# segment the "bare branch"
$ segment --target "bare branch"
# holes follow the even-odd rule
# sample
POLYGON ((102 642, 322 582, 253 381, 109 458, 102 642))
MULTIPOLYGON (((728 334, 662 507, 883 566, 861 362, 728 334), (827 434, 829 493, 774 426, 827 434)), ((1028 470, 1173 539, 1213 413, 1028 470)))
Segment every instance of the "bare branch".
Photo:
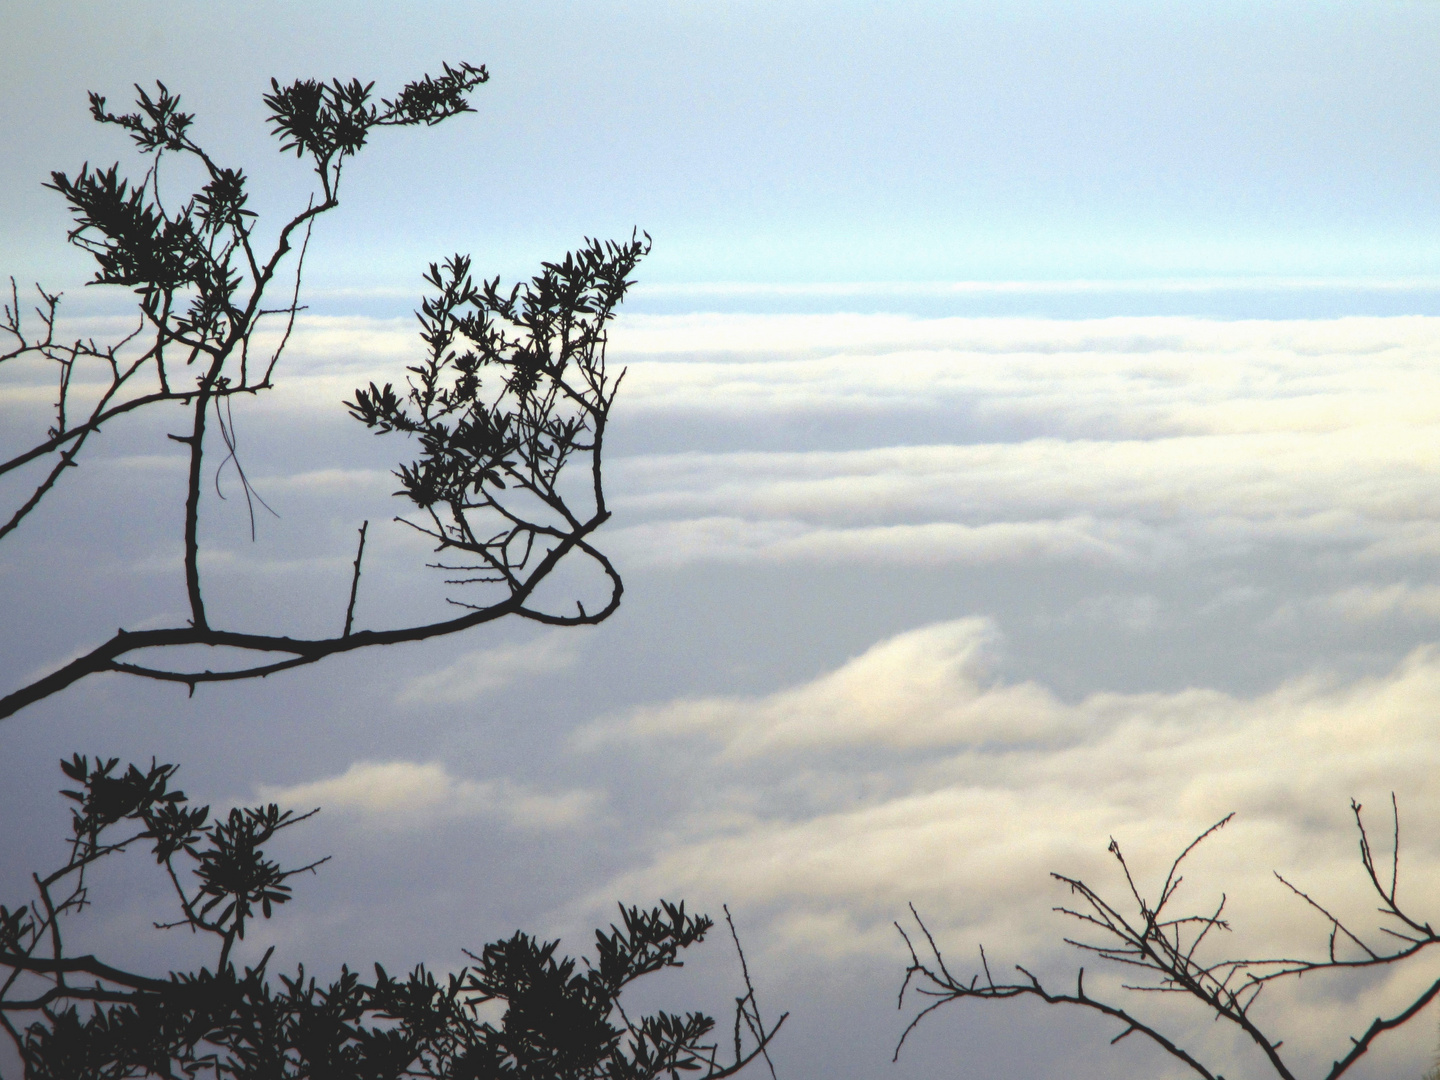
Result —
POLYGON ((359 531, 359 538, 356 557, 353 564, 353 573, 342 638, 349 638, 351 631, 361 571, 361 566, 368 524, 368 519, 362 525, 359 531))
MULTIPOLYGON (((1128 919, 1082 880, 1052 874, 1085 902, 1077 909, 1058 906, 1055 910, 1102 934, 1099 940, 1064 939, 1069 945, 1120 966, 1149 972, 1156 981, 1123 984, 1122 989, 1144 993, 1182 993, 1195 999, 1217 1019, 1233 1023, 1251 1039, 1280 1080, 1294 1080, 1279 1052, 1284 1041, 1270 1037, 1250 1015, 1263 987, 1278 980, 1320 972, 1352 970, 1400 963, 1440 941, 1429 925, 1404 912, 1398 901, 1399 808, 1391 795, 1395 838, 1387 884, 1377 872, 1360 805, 1352 801, 1364 871, 1381 902, 1380 917, 1399 921, 1401 930, 1381 925, 1378 929, 1398 943, 1389 951, 1370 947, 1331 911, 1277 872, 1274 877, 1330 923, 1326 959, 1275 958, 1201 959, 1202 946, 1214 931, 1230 929, 1223 917, 1225 897, 1206 913, 1170 917, 1163 914, 1179 892, 1181 863, 1200 844, 1231 820, 1231 814, 1200 834, 1175 859, 1153 907, 1137 884, 1114 838, 1109 850, 1119 862, 1137 917, 1128 919), (1344 937, 1363 954, 1350 960, 1336 954, 1336 938, 1344 937)), ((912 912, 927 941, 930 959, 921 961, 905 929, 898 926, 911 957, 901 989, 901 1004, 909 987, 933 1000, 908 1023, 895 1053, 921 1020, 943 1004, 962 999, 1000 1000, 1029 995, 1053 1004, 1077 1004, 1120 1020, 1126 1025, 1112 1044, 1138 1032, 1186 1064, 1200 1077, 1214 1078, 1213 1072, 1156 1028, 1126 1008, 1101 1001, 1085 993, 1081 968, 1073 995, 1051 993, 1024 967, 1016 967, 1026 981, 996 983, 982 948, 983 983, 978 975, 962 982, 946 970, 940 950, 912 905, 912 912)), ((1325 1080, 1337 1080, 1384 1034, 1405 1024, 1440 993, 1438 980, 1390 1018, 1377 1018, 1336 1062, 1325 1080)))

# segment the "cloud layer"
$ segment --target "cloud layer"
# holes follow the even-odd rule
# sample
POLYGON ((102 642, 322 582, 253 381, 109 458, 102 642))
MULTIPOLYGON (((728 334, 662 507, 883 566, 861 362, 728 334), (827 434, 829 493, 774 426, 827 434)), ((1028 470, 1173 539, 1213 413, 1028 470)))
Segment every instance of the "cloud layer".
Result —
MULTIPOLYGON (((1440 847, 1429 824, 1440 817, 1440 732, 1434 718, 1440 691, 1440 652, 1423 647, 1385 676, 1349 681, 1301 678, 1249 699, 1206 689, 1140 694, 1097 693, 1069 705, 1040 685, 998 681, 986 659, 996 646, 994 625, 971 619, 920 628, 883 641, 834 671, 764 696, 680 700, 639 709, 585 731, 580 744, 592 750, 616 740, 708 777, 649 864, 600 887, 593 896, 680 894, 772 912, 771 963, 776 956, 893 954, 898 943, 891 923, 913 901, 963 971, 982 942, 991 956, 1066 980, 1084 960, 1059 941, 1074 930, 1047 910, 1068 898, 1048 877, 1051 870, 1084 878, 1118 902, 1126 889, 1104 844, 1117 838, 1142 888, 1153 892, 1187 841, 1233 810, 1237 818, 1191 858, 1180 902, 1189 914, 1226 898, 1235 929, 1212 945, 1212 955, 1324 955, 1328 924, 1272 877, 1277 869, 1351 923, 1372 946, 1381 944, 1346 799, 1364 803, 1373 844, 1388 876, 1391 792, 1396 793, 1402 819, 1401 896, 1421 919, 1431 919, 1440 878, 1440 847)), ((1392 977, 1307 983, 1302 998, 1278 991, 1262 1014, 1303 1060, 1335 1050, 1333 1032, 1395 1006, 1416 989, 1414 971, 1392 977)), ((1224 1036, 1181 1023, 1196 1040, 1224 1044, 1224 1036)), ((1103 965, 1087 964, 1094 987, 1105 985, 1103 965)))
POLYGON ((396 828, 408 828, 435 816, 492 817, 519 828, 540 830, 574 827, 597 809, 599 796, 591 791, 577 791, 549 794, 534 791, 507 779, 477 781, 453 777, 442 763, 390 762, 356 762, 339 775, 285 787, 261 785, 257 797, 302 812, 316 806, 336 814, 362 814, 368 823, 382 822, 396 828))
POLYGON ((574 663, 584 630, 577 633, 551 633, 534 640, 468 652, 442 669, 412 678, 400 691, 396 703, 408 705, 452 705, 473 701, 484 695, 512 684, 569 667, 574 663))
MULTIPOLYGON (((1149 890, 1188 840, 1233 809, 1236 820, 1195 854, 1182 897, 1202 908, 1226 893, 1235 928, 1217 948, 1238 953, 1322 949, 1326 926, 1269 875, 1276 868, 1367 930, 1373 923, 1346 799, 1364 802, 1383 854, 1391 790, 1402 814, 1401 897, 1440 892, 1436 796, 1440 518, 1440 320, 1416 318, 1224 323, 1192 319, 928 319, 840 316, 632 316, 615 325, 609 359, 628 368, 607 447, 612 520, 596 537, 629 586, 621 614, 583 639, 494 628, 445 644, 378 653, 183 705, 162 696, 113 699, 148 740, 166 735, 174 708, 225 708, 267 735, 246 746, 251 791, 301 809, 323 805, 341 849, 371 882, 430 866, 468 905, 558 933, 592 926, 624 901, 681 895, 703 911, 727 901, 746 918, 748 947, 802 1012, 814 1004, 797 972, 900 972, 905 953, 891 923, 913 900, 961 970, 983 941, 994 958, 1069 980, 1077 963, 1050 908, 1066 899, 1047 873, 1076 873, 1111 893, 1122 884, 1104 845, 1114 835, 1149 890), (536 830, 535 843, 509 844, 514 829, 536 830), (475 840, 475 868, 453 854, 475 840)), ((279 512, 252 546, 240 501, 208 504, 207 600, 229 617, 334 629, 343 618, 359 521, 371 520, 356 620, 373 627, 447 610, 432 551, 391 523, 395 447, 345 420, 339 402, 363 381, 397 379, 415 343, 402 321, 304 317, 274 397, 236 407, 248 475, 279 512)), ((51 627, 52 612, 71 617, 76 583, 35 606, 48 633, 15 643, 7 662, 23 670, 49 668, 77 640, 175 615, 184 599, 150 586, 175 569, 175 519, 143 519, 130 534, 110 526, 174 472, 161 430, 147 443, 119 426, 105 435, 125 453, 73 471, 69 532, 21 531, 0 569, 19 594, 37 566, 95 573, 83 633, 51 627)), ((1387 1009, 1405 987, 1385 980, 1306 984, 1302 999, 1277 994, 1267 1007, 1299 1057, 1335 1050, 1323 1038, 1387 1009)), ((334 955, 402 909, 415 953, 449 957, 461 901, 417 893, 350 903, 334 955)), ((1420 1027, 1372 1075, 1405 1075, 1430 1052, 1420 1027)), ((850 1017, 892 1004, 857 981, 844 1005, 850 1017)), ((820 1055, 812 1075, 874 1075, 869 1065, 820 1055)), ((58 719, 47 757, 75 749, 58 719)), ((1221 1036, 1180 1025, 1201 1043, 1221 1036)))
POLYGON ((689 452, 638 457, 620 463, 626 517, 643 517, 619 537, 627 551, 664 564, 709 559, 957 561, 1157 559, 1275 540, 1357 548, 1378 559, 1412 552, 1440 515, 1440 492, 1431 469, 1440 416, 1439 323, 1427 318, 1238 323, 1166 318, 1090 320, 919 320, 888 316, 699 316, 635 318, 616 334, 615 353, 630 360, 628 413, 742 418, 750 430, 811 413, 831 444, 846 427, 893 444, 824 450, 689 452))

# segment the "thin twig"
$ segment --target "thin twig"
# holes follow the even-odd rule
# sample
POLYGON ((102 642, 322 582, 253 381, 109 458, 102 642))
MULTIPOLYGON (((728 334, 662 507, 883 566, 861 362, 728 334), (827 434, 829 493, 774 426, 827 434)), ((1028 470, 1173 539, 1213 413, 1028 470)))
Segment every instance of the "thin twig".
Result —
POLYGON ((361 566, 368 525, 368 518, 360 527, 357 553, 353 565, 354 569, 342 638, 350 638, 359 582, 361 571, 361 566))
POLYGON ((721 904, 741 965, 742 976, 747 992, 739 1007, 743 1010, 743 1002, 748 999, 755 1026, 751 1029, 759 1041, 759 1047, 773 1080, 776 1076, 774 1065, 768 1054, 768 1046, 764 1034, 764 1025, 760 1015, 758 1002, 748 969, 747 963, 728 904, 721 904))

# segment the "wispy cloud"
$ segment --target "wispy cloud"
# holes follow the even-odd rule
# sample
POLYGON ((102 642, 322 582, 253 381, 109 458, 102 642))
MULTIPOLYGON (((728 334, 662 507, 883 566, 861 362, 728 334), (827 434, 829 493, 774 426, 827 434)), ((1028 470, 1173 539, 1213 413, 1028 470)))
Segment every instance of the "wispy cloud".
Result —
POLYGON ((665 706, 637 710, 624 724, 592 727, 581 734, 580 745, 595 745, 614 738, 646 739, 689 734, 708 735, 721 741, 723 756, 733 759, 850 745, 925 747, 1023 742, 1054 733, 1064 726, 1058 701, 1035 685, 985 685, 983 655, 996 633, 989 621, 971 618, 915 630, 876 645, 841 668, 810 683, 762 698, 715 698, 678 701, 665 706))
POLYGON ((356 762, 339 775, 285 787, 265 785, 258 788, 259 799, 303 811, 316 806, 335 813, 362 815, 369 822, 400 828, 416 827, 435 817, 470 816, 494 817, 524 830, 572 828, 593 815, 601 801, 597 792, 576 790, 554 794, 537 792, 507 779, 480 781, 456 778, 441 763, 393 762, 356 762))
MULTIPOLYGON (((1368 929, 1373 917, 1347 807, 1350 795, 1367 804, 1378 849, 1388 844, 1389 792, 1396 791, 1404 822, 1402 892, 1426 918, 1440 882, 1440 846, 1425 823, 1440 819, 1440 740, 1433 707, 1440 694, 1440 653, 1423 647, 1386 675, 1347 681, 1311 675, 1250 698, 1199 688, 1168 693, 1096 693, 1069 704, 1041 684, 998 680, 987 658, 998 645, 993 625, 973 619, 928 626, 888 638, 832 672, 768 695, 679 700, 634 710, 583 732, 580 744, 597 752, 617 738, 709 779, 704 790, 691 792, 683 822, 659 835, 649 863, 603 884, 589 898, 675 893, 772 912, 771 963, 798 955, 893 954, 899 943, 890 924, 913 900, 963 967, 980 941, 1001 964, 1020 961, 1073 980, 1076 959, 1059 940, 1067 928, 1047 911, 1065 898, 1047 876, 1052 870, 1083 877, 1119 895, 1126 889, 1104 847, 1115 836, 1147 889, 1154 887, 1186 842, 1231 810, 1236 821, 1196 855, 1186 877, 1186 902, 1203 908, 1227 894, 1235 930, 1215 947, 1223 953, 1324 953, 1328 926, 1270 876, 1277 868, 1368 929)), ((1301 1054, 1318 1044, 1314 1016, 1348 1016, 1355 987, 1308 986, 1304 1003, 1275 994, 1269 1019, 1295 1032, 1301 1054)), ((1377 980, 1362 990, 1363 1010, 1392 1003, 1409 985, 1404 975, 1377 980)))
POLYGON ((949 522, 830 529, 795 520, 750 520, 738 517, 703 517, 689 520, 653 522, 614 531, 611 546, 639 562, 669 566, 706 561, 808 563, 986 564, 995 562, 1073 560, 1092 562, 1128 562, 1153 545, 1142 530, 1131 530, 1083 518, 1060 521, 999 522, 974 526, 949 522))
POLYGON ((859 446, 837 449, 699 451, 631 456, 614 462, 620 525, 614 539, 634 557, 669 565, 707 559, 962 562, 1061 558, 1145 563, 1276 542, 1402 558, 1432 542, 1440 497, 1432 466, 1440 422, 1440 320, 1418 318, 1222 323, 1172 317, 1089 320, 913 319, 901 316, 694 316, 637 316, 616 330, 614 354, 631 362, 623 405, 632 419, 655 415, 731 425, 736 435, 795 422, 842 443, 851 429, 859 446))
POLYGON ((1440 619, 1440 585, 1413 586, 1405 582, 1384 585, 1362 584, 1336 592, 1323 599, 1324 606, 1346 618, 1359 621, 1371 621, 1397 615, 1428 620, 1440 619))
POLYGON ((583 645, 583 631, 551 632, 532 641, 467 652, 445 668, 410 678, 397 697, 397 703, 405 705, 453 704, 471 701, 516 682, 563 670, 574 663, 583 645))

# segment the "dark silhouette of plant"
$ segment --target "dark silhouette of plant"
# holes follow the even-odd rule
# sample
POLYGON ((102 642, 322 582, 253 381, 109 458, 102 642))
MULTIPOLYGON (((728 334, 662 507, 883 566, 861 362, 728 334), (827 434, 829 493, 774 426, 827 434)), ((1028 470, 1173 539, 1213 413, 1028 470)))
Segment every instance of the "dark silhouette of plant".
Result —
POLYGON ((290 880, 327 860, 287 869, 265 856, 262 844, 311 816, 269 806, 235 809, 215 818, 172 786, 177 767, 152 762, 148 768, 77 755, 61 767, 76 787, 63 793, 74 802, 68 860, 46 876, 34 875, 36 899, 12 909, 0 905, 0 1022, 19 1052, 28 1080, 155 1077, 389 1078, 428 1077, 462 1080, 641 1080, 689 1075, 708 1080, 734 1075, 765 1053, 785 1017, 766 1027, 745 973, 745 994, 737 999, 730 1058, 722 1059, 709 1015, 662 1012, 632 1018, 620 1004, 625 988, 646 974, 681 965, 680 952, 702 941, 714 923, 665 900, 652 910, 620 907, 620 924, 596 932, 596 960, 575 960, 523 932, 487 945, 456 973, 438 976, 419 965, 406 976, 392 976, 377 964, 369 982, 347 967, 326 984, 298 969, 270 979, 272 948, 253 966, 238 969, 231 955, 250 923, 292 900, 290 880), (157 928, 183 928, 213 937, 219 947, 215 967, 157 977, 130 972, 64 948, 66 919, 90 904, 86 874, 99 860, 146 846, 173 885, 180 917, 157 928))
POLYGON ((262 306, 286 257, 300 244, 294 268, 296 294, 312 223, 338 204, 342 168, 376 128, 435 124, 471 109, 467 95, 489 78, 484 68, 463 64, 406 86, 395 99, 371 103, 373 83, 298 81, 264 96, 281 149, 309 159, 321 187, 306 207, 286 221, 269 251, 260 250, 243 170, 220 165, 191 135, 194 115, 180 111, 180 97, 158 82, 155 97, 137 85, 137 113, 108 112, 106 97, 90 93, 90 112, 97 122, 122 128, 151 163, 138 184, 120 176, 118 163, 103 171, 84 164, 74 178, 56 171, 47 185, 65 198, 76 221, 68 239, 97 260, 92 284, 125 286, 140 298, 136 330, 110 346, 90 340, 63 341, 56 336, 60 296, 37 286, 41 332, 32 336, 25 327, 14 278, 1 329, 13 341, 0 362, 25 358, 53 363, 58 385, 54 420, 43 439, 0 464, 0 475, 37 461, 50 464, 30 496, 0 526, 0 538, 16 528, 50 490, 105 421, 166 400, 193 406, 202 434, 207 402, 269 389, 279 353, 252 359, 249 346, 255 329, 268 315, 285 317, 287 337, 298 309, 295 292, 279 310, 262 306), (199 163, 207 182, 167 212, 160 184, 160 163, 167 153, 199 163), (80 366, 97 366, 110 380, 94 402, 77 403, 74 378, 80 366))
POLYGON ((70 239, 97 260, 95 284, 127 286, 139 297, 139 324, 118 343, 62 342, 57 332, 58 295, 40 290, 40 335, 24 328, 14 280, 2 327, 16 344, 0 360, 53 363, 59 386, 53 424, 35 445, 0 464, 0 474, 46 462, 44 475, 0 529, 1 539, 34 509, 103 424, 135 409, 175 401, 189 411, 188 431, 168 436, 187 448, 189 462, 184 497, 183 559, 189 615, 186 625, 125 632, 0 699, 1 718, 97 672, 120 672, 187 685, 264 676, 350 650, 449 634, 511 614, 561 626, 600 622, 617 608, 621 579, 589 537, 607 518, 601 470, 605 425, 618 383, 605 370, 606 326, 631 283, 629 275, 649 247, 648 236, 614 244, 593 241, 505 293, 497 280, 475 282, 465 255, 431 266, 425 280, 437 291, 418 312, 427 356, 410 369, 407 390, 369 385, 347 403, 353 415, 379 433, 399 432, 418 440, 420 457, 399 469, 402 492, 421 512, 414 526, 461 560, 434 564, 471 589, 462 614, 413 626, 356 631, 353 623, 367 528, 362 525, 343 628, 332 637, 227 631, 213 623, 202 589, 199 524, 207 429, 213 411, 228 462, 236 464, 254 528, 254 495, 237 459, 227 405, 234 396, 268 390, 295 321, 306 245, 314 218, 336 206, 342 169, 377 127, 431 125, 470 110, 468 94, 488 79, 484 68, 465 64, 407 85, 394 99, 371 103, 372 83, 298 81, 264 96, 281 149, 309 159, 320 186, 307 207, 284 224, 270 253, 259 254, 242 171, 221 166, 191 137, 192 118, 162 83, 155 97, 138 88, 137 112, 117 116, 93 93, 90 106, 96 121, 121 127, 152 162, 140 183, 132 184, 113 167, 53 174, 51 186, 67 199, 76 220, 70 239), (571 613, 542 609, 532 601, 537 586, 573 552, 595 561, 609 594, 571 613), (163 201, 158 166, 166 153, 194 159, 202 165, 207 182, 173 211, 163 201), (256 659, 219 672, 167 666, 165 650, 195 645, 221 646, 256 659), (297 243, 293 288, 284 307, 266 308, 263 297, 297 243), (251 356, 253 332, 270 315, 285 320, 280 346, 267 356, 251 356), (78 404, 76 371, 98 364, 109 381, 94 401, 78 404), (589 471, 582 482, 568 482, 565 467, 579 457, 589 471))
MULTIPOLYGON (((1083 901, 1079 908, 1059 907, 1053 909, 1080 922, 1096 939, 1064 941, 1103 960, 1145 973, 1146 981, 1123 986, 1135 992, 1189 995, 1220 1020, 1232 1024, 1254 1044, 1276 1077, 1295 1080, 1280 1051, 1284 1041, 1271 1037, 1252 1013, 1263 991, 1274 982, 1327 972, 1359 971, 1403 963, 1440 942, 1440 934, 1400 906, 1398 899, 1399 811, 1392 793, 1394 829, 1390 873, 1383 878, 1377 867, 1359 802, 1351 801, 1363 869, 1379 901, 1381 943, 1368 943, 1305 892, 1276 872, 1275 877, 1330 925, 1325 958, 1208 959, 1201 950, 1229 928, 1223 896, 1214 909, 1192 914, 1171 914, 1182 879, 1180 865, 1197 846, 1224 827, 1234 816, 1229 814, 1192 841, 1174 861, 1154 903, 1141 894, 1117 842, 1112 838, 1108 847, 1123 872, 1134 914, 1127 914, 1082 881, 1057 873, 1050 875, 1083 901)), ((981 972, 965 980, 951 974, 934 939, 912 905, 911 911, 924 938, 928 959, 922 960, 905 928, 896 924, 912 956, 899 996, 902 1009, 907 989, 932 999, 908 1024, 894 1055, 923 1018, 949 1002, 970 999, 992 1001, 1032 997, 1053 1005, 1077 1005, 1111 1017, 1126 1025, 1112 1044, 1138 1032, 1207 1080, 1225 1080, 1130 1008, 1108 1003, 1086 994, 1082 966, 1072 993, 1047 989, 1038 977, 1017 964, 1022 981, 996 982, 982 946, 981 972)), ((1326 1080, 1339 1080, 1381 1036, 1409 1022, 1440 993, 1439 978, 1391 1016, 1375 1018, 1323 1075, 1326 1080)))
MULTIPOLYGON (((650 245, 634 236, 626 243, 591 241, 559 263, 547 263, 531 282, 502 293, 498 278, 475 286, 468 257, 458 254, 441 266, 432 263, 425 278, 440 294, 424 301, 419 317, 429 356, 414 367, 403 399, 389 383, 357 390, 350 414, 380 434, 399 432, 419 441, 421 458, 397 470, 403 492, 425 515, 423 522, 405 522, 435 541, 438 551, 454 550, 479 561, 466 564, 435 564, 437 568, 474 576, 448 579, 450 584, 497 586, 504 609, 544 623, 571 625, 602 620, 618 606, 623 584, 608 560, 586 538, 608 517, 600 468, 607 417, 621 378, 609 380, 604 366, 605 328, 630 283, 629 276, 650 245), (537 581, 570 550, 579 550, 597 563, 610 582, 608 602, 591 614, 577 601, 576 615, 547 613, 526 603, 537 581), (588 463, 588 498, 561 490, 565 465, 578 456, 588 463), (582 518, 575 510, 582 498, 588 504, 582 518)), ((497 611, 497 601, 479 604, 453 599, 449 602, 479 613, 497 611)))

